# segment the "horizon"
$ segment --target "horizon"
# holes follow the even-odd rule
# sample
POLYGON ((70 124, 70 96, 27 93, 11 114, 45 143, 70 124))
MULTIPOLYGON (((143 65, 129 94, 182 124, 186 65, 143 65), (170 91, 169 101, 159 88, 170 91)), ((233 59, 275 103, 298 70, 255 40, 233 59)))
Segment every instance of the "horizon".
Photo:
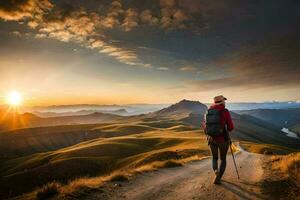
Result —
MULTIPOLYGON (((165 103, 139 103, 119 104, 99 104, 95 103, 91 104, 58 104, 40 105, 29 105, 19 106, 20 108, 25 107, 25 108, 32 107, 53 107, 58 106, 56 107, 71 106, 118 106, 145 105, 170 105, 178 103, 181 101, 185 100, 190 101, 195 101, 206 105, 211 104, 213 104, 213 102, 203 102, 199 100, 183 99, 180 100, 175 102, 165 103)), ((300 101, 298 100, 292 100, 288 101, 265 101, 257 102, 251 101, 253 102, 235 102, 227 101, 226 104, 256 104, 275 103, 289 103, 300 104, 300 101)), ((8 106, 6 102, 5 104, 0 104, 0 107, 9 107, 9 104, 8 106)))
POLYGON ((7 103, 7 96, 16 90, 22 97, 21 107, 84 104, 118 105, 139 104, 171 104, 186 98, 203 102, 211 102, 213 97, 222 94, 228 98, 230 103, 246 103, 274 101, 299 101, 300 97, 300 62, 299 58, 300 48, 300 31, 297 27, 300 16, 295 2, 275 0, 271 2, 259 1, 230 1, 162 0, 150 1, 106 0, 92 0, 87 3, 83 1, 33 0, 17 1, 8 0, 0 4, 0 85, 0 105, 7 103))
MULTIPOLYGON (((175 102, 169 103, 145 103, 123 104, 68 104, 46 105, 24 105, 15 107, 7 104, 1 104, 0 107, 1 109, 5 108, 10 109, 15 109, 19 112, 23 113, 36 111, 39 112, 74 112, 86 110, 93 110, 93 108, 87 108, 95 106, 98 107, 103 107, 104 110, 106 106, 107 107, 112 107, 107 111, 116 111, 120 109, 127 109, 124 107, 129 107, 127 108, 138 106, 135 108, 146 106, 160 106, 156 108, 158 109, 162 109, 181 102, 183 101, 194 102, 198 102, 207 106, 212 105, 214 104, 211 102, 202 102, 198 100, 185 99, 181 99, 181 100, 175 102), (60 109, 58 108, 63 109, 63 107, 74 107, 73 109, 69 108, 71 110, 60 111, 56 110, 43 110, 38 110, 41 109, 56 109, 54 108, 60 109), (87 107, 81 109, 75 108, 77 107, 87 107), (113 107, 116 107, 116 110, 113 109, 113 107)), ((228 102, 227 100, 226 105, 232 109, 234 110, 237 108, 233 109, 232 106, 236 106, 240 104, 245 106, 253 104, 263 105, 264 104, 276 104, 287 104, 286 106, 281 108, 282 105, 279 107, 273 107, 275 108, 269 107, 270 108, 264 107, 244 108, 242 107, 237 109, 238 110, 264 109, 279 109, 290 108, 294 108, 296 107, 291 107, 287 105, 293 104, 297 104, 295 105, 300 107, 300 101, 298 100, 296 101, 275 101, 253 102, 228 102)), ((100 109, 99 112, 102 109, 98 108, 94 108, 94 110, 100 109)))

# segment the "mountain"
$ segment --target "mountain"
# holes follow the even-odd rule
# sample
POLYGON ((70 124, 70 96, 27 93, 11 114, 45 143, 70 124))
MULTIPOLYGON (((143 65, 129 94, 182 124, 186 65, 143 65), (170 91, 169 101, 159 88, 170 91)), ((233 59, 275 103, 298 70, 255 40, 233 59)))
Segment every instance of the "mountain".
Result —
POLYGON ((117 115, 121 115, 124 116, 130 114, 125 110, 127 109, 120 109, 116 110, 81 110, 77 111, 59 112, 48 112, 34 111, 33 114, 37 115, 37 116, 45 118, 52 117, 72 116, 87 115, 97 112, 102 113, 108 113, 117 115))
POLYGON ((198 101, 190 101, 185 99, 181 101, 166 108, 160 110, 154 113, 160 116, 164 116, 181 115, 188 115, 192 113, 197 114, 204 114, 207 110, 207 106, 203 104, 198 101))
POLYGON ((29 126, 29 124, 35 123, 40 120, 41 120, 41 118, 34 115, 35 114, 28 113, 20 114, 17 112, 13 110, 1 110, 0 113, 0 131, 13 129, 20 128, 24 128, 29 126))
POLYGON ((234 111, 240 114, 247 114, 270 123, 277 127, 281 129, 283 127, 289 128, 294 126, 300 123, 300 111, 299 107, 294 109, 262 109, 248 110, 234 111))
MULTIPOLYGON (((169 104, 135 104, 113 105, 108 105, 86 104, 78 104, 76 105, 59 105, 35 107, 27 107, 23 108, 24 111, 32 113, 38 112, 45 113, 50 112, 59 113, 76 112, 85 110, 88 111, 92 111, 97 112, 95 111, 106 113, 106 112, 114 114, 125 115, 132 115, 145 114, 150 112, 154 112, 163 108, 167 106, 169 106, 169 104), (123 113, 115 113, 111 111, 122 111, 120 110, 125 109, 127 113, 121 112, 123 113)), ((89 113, 84 113, 87 114, 91 114, 89 113)), ((49 116, 44 116, 47 117, 51 117, 49 116)))
POLYGON ((263 109, 285 109, 296 108, 300 108, 300 101, 288 101, 286 102, 272 102, 254 103, 228 103, 226 104, 229 109, 232 110, 244 110, 263 109))
MULTIPOLYGON (((268 121, 265 121, 259 118, 246 114, 239 114, 231 111, 231 116, 233 121, 235 125, 235 129, 232 134, 232 139, 237 140, 241 140, 259 143, 275 144, 292 148, 299 149, 300 145, 300 140, 295 139, 287 136, 283 133, 278 128, 268 121)), ((189 125, 196 127, 201 128, 201 123, 203 120, 203 116, 207 109, 205 105, 199 102, 195 101, 182 100, 178 103, 172 105, 154 113, 158 116, 168 117, 174 119, 184 124, 189 125)), ((279 115, 279 113, 276 114, 279 115)))
POLYGON ((54 126, 63 125, 86 124, 93 124, 100 123, 113 122, 121 120, 125 118, 125 117, 117 115, 106 113, 95 112, 91 114, 85 115, 50 117, 47 118, 39 117, 31 113, 27 113, 21 114, 15 111, 2 111, 0 114, 1 119, 0 124, 0 131, 12 130, 22 128, 41 127, 54 126))
POLYGON ((267 122, 255 117, 247 115, 242 115, 232 112, 231 111, 231 116, 234 123, 235 127, 234 131, 230 134, 233 139, 239 141, 248 141, 256 143, 272 144, 275 145, 283 146, 295 149, 300 149, 300 140, 293 138, 289 137, 285 134, 279 129, 271 123, 267 122))

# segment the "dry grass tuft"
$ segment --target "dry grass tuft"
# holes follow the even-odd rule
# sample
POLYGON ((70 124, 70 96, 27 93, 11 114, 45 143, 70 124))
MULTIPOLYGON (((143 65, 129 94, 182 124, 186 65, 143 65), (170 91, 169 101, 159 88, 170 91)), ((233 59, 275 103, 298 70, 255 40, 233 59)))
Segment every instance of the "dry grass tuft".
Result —
POLYGON ((50 183, 44 186, 40 189, 38 190, 36 194, 36 198, 39 200, 43 200, 51 198, 59 194, 60 192, 61 184, 60 184, 56 182, 51 182, 53 183, 50 183))
POLYGON ((296 153, 293 153, 285 156, 277 157, 279 156, 274 156, 272 165, 273 169, 275 169, 279 170, 287 177, 295 183, 300 187, 300 152, 296 153))
POLYGON ((296 151, 293 149, 282 146, 275 145, 269 144, 262 144, 249 142, 243 141, 241 143, 240 141, 240 146, 247 151, 254 153, 262 154, 267 155, 286 155, 296 151))
POLYGON ((292 153, 288 155, 278 155, 270 157, 269 162, 266 162, 265 165, 270 170, 266 170, 266 180, 264 180, 262 184, 262 188, 265 193, 269 195, 269 199, 285 199, 294 200, 299 199, 300 183, 300 175, 299 171, 300 165, 300 152, 296 153, 292 153))
POLYGON ((71 195, 74 196, 78 195, 77 193, 79 192, 97 188, 101 186, 103 183, 104 182, 102 178, 101 177, 97 177, 93 178, 85 177, 87 178, 79 178, 72 181, 67 184, 62 186, 60 190, 60 195, 58 196, 67 196, 71 195))
POLYGON ((161 164, 163 165, 159 166, 161 168, 169 168, 183 166, 183 163, 182 163, 178 161, 173 160, 169 160, 167 161, 161 164))

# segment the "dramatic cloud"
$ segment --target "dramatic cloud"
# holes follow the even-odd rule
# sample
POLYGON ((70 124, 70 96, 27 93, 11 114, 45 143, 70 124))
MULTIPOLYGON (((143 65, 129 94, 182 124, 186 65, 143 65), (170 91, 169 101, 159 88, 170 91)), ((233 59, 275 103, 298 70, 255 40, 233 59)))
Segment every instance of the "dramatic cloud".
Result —
POLYGON ((185 12, 184 10, 180 9, 177 5, 175 0, 160 0, 161 10, 161 20, 160 18, 161 27, 167 30, 178 29, 186 28, 185 21, 187 21, 189 18, 185 12))
POLYGON ((159 19, 153 15, 154 14, 150 11, 152 10, 145 10, 141 12, 140 17, 142 22, 146 24, 153 25, 158 25, 159 21, 159 19))
POLYGON ((112 38, 106 36, 103 31, 104 29, 113 27, 120 24, 119 17, 125 13, 125 18, 122 26, 126 32, 130 30, 138 25, 138 14, 134 9, 129 9, 124 13, 122 5, 119 1, 113 1, 106 16, 101 16, 95 12, 88 12, 83 8, 75 8, 69 5, 65 5, 64 7, 57 7, 53 9, 49 13, 37 18, 33 18, 26 24, 31 28, 37 30, 36 38, 52 38, 64 42, 74 42, 91 49, 99 50, 97 52, 116 58, 119 62, 131 65, 136 65, 146 67, 150 65, 140 61, 136 52, 120 45, 112 44, 110 41, 112 38))
MULTIPOLYGON (((58 3, 55 5, 48 0, 9 0, 0 2, 0 18, 7 20, 17 20, 25 24, 35 32, 35 38, 49 38, 56 39, 63 42, 73 42, 112 57, 123 63, 133 65, 139 65, 145 67, 152 66, 148 63, 144 63, 136 49, 138 45, 137 43, 130 44, 131 41, 125 41, 124 38, 132 38, 125 36, 136 32, 141 32, 145 26, 152 26, 152 30, 157 29, 156 35, 166 32, 175 32, 180 29, 188 30, 192 33, 198 33, 216 24, 223 28, 235 23, 238 19, 232 18, 232 13, 239 14, 238 16, 243 19, 244 15, 249 16, 254 13, 251 8, 257 4, 250 1, 244 3, 234 0, 230 3, 229 1, 205 0, 162 0, 152 1, 146 0, 145 2, 135 1, 124 3, 120 0, 108 1, 104 4, 98 7, 79 6, 75 3, 70 4, 58 3)), ((175 66, 180 71, 185 72, 190 71, 196 71, 196 67, 191 65, 184 65, 183 67, 175 66)), ((215 30, 214 34, 219 37, 219 32, 215 30)), ((210 48, 205 43, 202 48, 210 48)), ((235 63, 234 66, 241 66, 241 63, 235 63)), ((198 47, 192 47, 197 51, 198 47)), ((173 50, 178 51, 176 46, 173 50)), ((218 50, 214 50, 212 54, 218 50)))
MULTIPOLYGON (((231 55, 213 64, 221 65, 218 67, 227 66, 227 75, 226 77, 209 80, 204 80, 192 81, 188 83, 189 87, 193 90, 203 91, 227 88, 238 88, 253 89, 279 87, 283 88, 292 87, 296 87, 300 85, 300 70, 299 66, 300 60, 299 56, 300 51, 299 46, 300 44, 296 37, 290 36, 284 39, 278 39, 269 41, 264 44, 258 46, 246 47, 238 52, 231 55)), ((216 74, 219 71, 215 71, 216 74)))
POLYGON ((133 9, 128 9, 126 12, 125 18, 123 22, 122 27, 123 27, 125 31, 129 31, 133 28, 137 27, 138 25, 139 19, 138 17, 139 15, 137 11, 133 9))
POLYGON ((0 2, 0 18, 4 19, 5 20, 19 20, 25 18, 23 17, 28 17, 30 18, 36 15, 42 14, 43 12, 48 10, 52 8, 54 6, 47 0, 3 0, 1 1, 0 2))
POLYGON ((103 27, 108 28, 113 28, 120 25, 121 24, 120 20, 125 11, 123 9, 121 1, 113 1, 111 4, 109 9, 106 15, 107 16, 104 16, 102 21, 101 23, 103 27))

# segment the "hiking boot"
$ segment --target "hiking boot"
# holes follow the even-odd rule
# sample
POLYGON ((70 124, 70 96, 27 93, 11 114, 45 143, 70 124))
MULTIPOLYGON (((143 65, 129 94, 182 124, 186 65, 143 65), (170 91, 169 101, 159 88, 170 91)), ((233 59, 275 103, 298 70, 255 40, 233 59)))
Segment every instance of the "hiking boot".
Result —
POLYGON ((215 177, 213 183, 216 184, 221 184, 219 174, 217 170, 215 170, 214 173, 215 173, 215 177))

